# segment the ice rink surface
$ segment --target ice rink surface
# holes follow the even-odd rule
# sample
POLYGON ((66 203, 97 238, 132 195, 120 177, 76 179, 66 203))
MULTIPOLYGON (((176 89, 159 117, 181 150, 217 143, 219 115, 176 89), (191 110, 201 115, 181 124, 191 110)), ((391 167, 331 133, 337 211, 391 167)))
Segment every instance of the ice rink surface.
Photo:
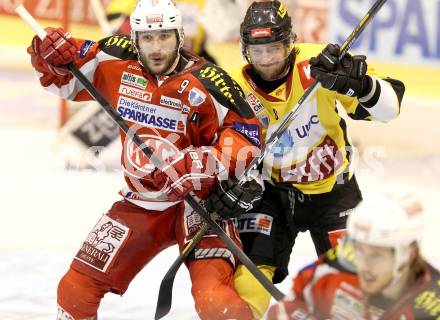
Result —
MULTIPOLYGON (((117 170, 65 170, 62 159, 54 148, 57 137, 58 111, 58 99, 41 89, 32 72, 1 69, 0 76, 0 132, 2 151, 0 159, 1 219, 0 266, 0 320, 39 320, 54 319, 56 312, 56 286, 82 242, 101 215, 119 198, 117 192, 123 183, 122 174, 117 170)), ((436 101, 423 100, 418 97, 405 97, 401 118, 388 125, 370 123, 366 124, 350 123, 354 142, 360 146, 359 159, 356 169, 360 186, 364 193, 380 190, 394 191, 400 193, 411 192, 421 199, 425 208, 427 222, 423 252, 434 263, 440 266, 440 220, 438 206, 440 202, 440 136, 437 124, 440 116, 440 107, 436 101)), ((111 294, 104 298, 100 311, 100 320, 137 320, 153 318, 160 281, 178 253, 175 246, 162 253, 139 274, 123 297, 111 294)), ((188 274, 184 266, 176 277, 172 311, 166 319, 197 319, 193 305, 188 274)), ((292 275, 301 267, 315 258, 313 246, 307 234, 303 234, 298 239, 291 258, 290 270, 292 275)), ((286 293, 291 282, 289 278, 278 286, 286 293)))

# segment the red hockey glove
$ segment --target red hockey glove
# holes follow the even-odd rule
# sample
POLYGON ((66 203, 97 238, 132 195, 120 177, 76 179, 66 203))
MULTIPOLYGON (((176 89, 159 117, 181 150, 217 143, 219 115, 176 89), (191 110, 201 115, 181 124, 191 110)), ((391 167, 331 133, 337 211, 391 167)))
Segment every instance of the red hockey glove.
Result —
POLYGON ((209 148, 204 149, 190 147, 183 150, 178 158, 161 170, 157 168, 153 173, 153 183, 167 195, 170 201, 175 201, 182 200, 190 191, 206 191, 212 187, 216 181, 217 175, 225 169, 222 164, 214 157, 209 148))
POLYGON ((52 76, 60 77, 71 76, 69 71, 62 66, 67 64, 73 61, 78 50, 74 40, 71 37, 71 35, 60 28, 46 28, 47 35, 42 41, 38 36, 34 36, 31 46, 28 48, 28 52, 31 56, 31 62, 33 66, 38 72, 43 73, 43 77, 39 79, 43 86, 47 86, 54 82, 52 76))

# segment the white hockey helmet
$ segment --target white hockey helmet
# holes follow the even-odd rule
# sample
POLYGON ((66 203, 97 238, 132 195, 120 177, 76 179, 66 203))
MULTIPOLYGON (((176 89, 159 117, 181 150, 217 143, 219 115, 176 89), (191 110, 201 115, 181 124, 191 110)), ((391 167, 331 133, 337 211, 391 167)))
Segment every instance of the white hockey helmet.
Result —
POLYGON ((412 196, 406 196, 399 199, 384 195, 374 195, 365 199, 357 206, 349 217, 347 223, 347 230, 346 237, 348 241, 358 241, 369 245, 393 248, 395 261, 394 268, 394 276, 396 279, 400 277, 399 267, 403 264, 409 262, 410 256, 410 252, 409 248, 412 243, 420 244, 423 234, 423 219, 421 203, 412 196))
POLYGON ((160 30, 176 30, 178 34, 179 45, 178 48, 183 47, 184 35, 182 20, 182 15, 173 0, 139 0, 138 1, 133 11, 130 16, 131 35, 133 43, 136 48, 136 32, 160 30))

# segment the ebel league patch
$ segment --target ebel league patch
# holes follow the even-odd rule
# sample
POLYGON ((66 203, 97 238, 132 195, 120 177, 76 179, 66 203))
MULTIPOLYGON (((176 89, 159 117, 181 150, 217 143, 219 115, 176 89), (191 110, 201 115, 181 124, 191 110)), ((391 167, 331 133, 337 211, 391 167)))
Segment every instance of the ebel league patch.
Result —
POLYGON ((125 72, 123 72, 121 79, 121 83, 132 86, 142 89, 145 89, 148 83, 148 80, 145 78, 141 76, 136 75, 131 73, 125 72))
POLYGON ((80 261, 100 271, 105 272, 117 255, 119 250, 123 245, 130 233, 130 229, 126 226, 114 220, 106 215, 103 215, 94 228, 89 234, 75 258, 80 261))

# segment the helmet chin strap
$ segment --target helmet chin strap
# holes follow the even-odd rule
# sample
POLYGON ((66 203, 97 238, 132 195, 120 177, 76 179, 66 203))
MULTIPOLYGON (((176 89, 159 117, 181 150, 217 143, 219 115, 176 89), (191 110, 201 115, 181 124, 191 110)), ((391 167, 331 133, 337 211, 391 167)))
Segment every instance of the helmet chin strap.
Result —
POLYGON ((180 58, 180 49, 177 49, 177 55, 175 60, 168 70, 167 70, 162 74, 164 75, 168 75, 172 73, 176 68, 179 62, 180 58))

